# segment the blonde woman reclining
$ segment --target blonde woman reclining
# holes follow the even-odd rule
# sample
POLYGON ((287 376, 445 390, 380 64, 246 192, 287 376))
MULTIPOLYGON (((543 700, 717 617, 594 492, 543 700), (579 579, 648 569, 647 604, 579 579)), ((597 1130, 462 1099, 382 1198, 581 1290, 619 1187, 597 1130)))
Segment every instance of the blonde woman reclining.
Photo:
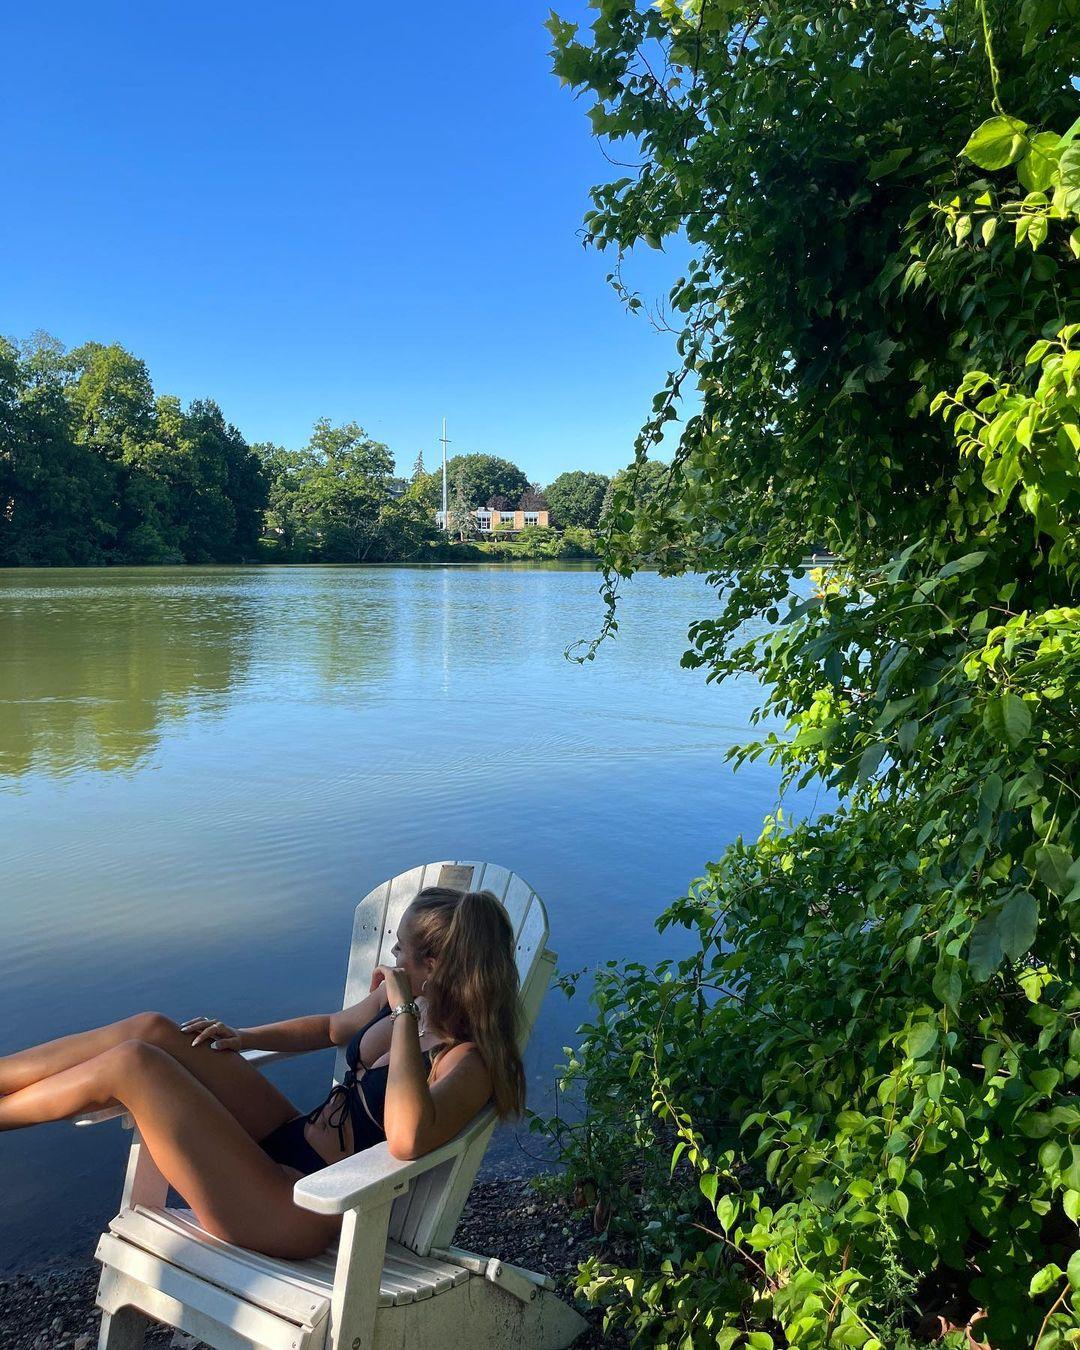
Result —
POLYGON ((368 996, 344 1010, 238 1030, 214 1018, 197 1017, 180 1024, 161 1013, 149 1012, 0 1057, 0 1131, 63 1118, 121 1103, 131 1114, 157 1166, 211 1234, 266 1254, 297 1260, 320 1253, 336 1236, 341 1220, 300 1209, 291 1198, 297 1178, 384 1140, 399 1159, 420 1157, 453 1137, 491 1099, 501 1117, 519 1116, 524 1106, 524 1074, 517 1046, 518 982, 510 920, 491 892, 459 892, 435 886, 421 891, 401 918, 394 953, 397 965, 376 967, 368 996), (314 1110, 301 1112, 237 1051, 247 1049, 310 1050, 345 1045, 349 1073, 314 1110))

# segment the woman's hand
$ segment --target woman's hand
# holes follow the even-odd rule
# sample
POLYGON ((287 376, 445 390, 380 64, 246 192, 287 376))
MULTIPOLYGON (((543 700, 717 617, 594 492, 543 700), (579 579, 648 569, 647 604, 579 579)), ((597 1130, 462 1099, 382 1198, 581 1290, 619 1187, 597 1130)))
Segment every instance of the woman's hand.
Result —
POLYGON ((187 1033, 196 1033, 192 1042, 193 1047, 209 1039, 212 1050, 240 1051, 242 1048, 240 1031, 219 1020, 202 1017, 197 1017, 180 1024, 180 1031, 187 1033))
POLYGON ((376 967, 372 977, 371 990, 374 991, 382 983, 386 983, 388 1003, 392 1009, 402 1003, 413 999, 413 993, 408 975, 404 970, 395 966, 381 965, 376 967))

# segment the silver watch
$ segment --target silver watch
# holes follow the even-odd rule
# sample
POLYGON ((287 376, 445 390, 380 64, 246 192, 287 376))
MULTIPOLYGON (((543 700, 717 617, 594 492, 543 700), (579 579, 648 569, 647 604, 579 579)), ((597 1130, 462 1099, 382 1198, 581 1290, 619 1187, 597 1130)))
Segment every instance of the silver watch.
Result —
POLYGON ((412 1015, 419 1022, 420 1014, 420 1010, 415 1000, 411 999, 400 1004, 393 1009, 390 1014, 391 1021, 395 1020, 401 1015, 406 1013, 412 1015))

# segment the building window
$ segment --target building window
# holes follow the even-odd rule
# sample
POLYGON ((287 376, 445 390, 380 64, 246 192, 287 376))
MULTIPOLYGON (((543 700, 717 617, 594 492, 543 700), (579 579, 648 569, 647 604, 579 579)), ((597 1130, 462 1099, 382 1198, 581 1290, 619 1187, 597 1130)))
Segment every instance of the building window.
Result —
POLYGON ((539 521, 538 512, 524 512, 524 525, 538 525, 539 521))
POLYGON ((500 523, 513 525, 515 520, 515 516, 513 512, 500 512, 500 523))

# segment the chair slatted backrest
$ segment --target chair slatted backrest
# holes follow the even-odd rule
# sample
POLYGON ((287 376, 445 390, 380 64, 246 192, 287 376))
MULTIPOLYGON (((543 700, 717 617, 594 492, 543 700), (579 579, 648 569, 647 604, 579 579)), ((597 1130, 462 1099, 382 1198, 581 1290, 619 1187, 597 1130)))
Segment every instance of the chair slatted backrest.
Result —
MULTIPOLYGON (((444 885, 460 890, 490 890, 503 904, 513 925, 522 1004, 521 1047, 528 1041, 554 967, 554 956, 546 950, 548 923, 545 907, 533 889, 518 875, 491 863, 442 861, 413 868, 373 889, 356 908, 343 1008, 356 1003, 368 994, 372 972, 378 964, 395 964, 391 952, 402 913, 425 886, 444 885)), ((389 1238, 425 1256, 432 1246, 449 1245, 496 1122, 494 1111, 487 1107, 465 1130, 458 1155, 416 1178, 409 1192, 395 1201, 390 1219, 389 1238)), ((344 1047, 339 1047, 335 1063, 335 1080, 341 1082, 347 1067, 344 1047)))

